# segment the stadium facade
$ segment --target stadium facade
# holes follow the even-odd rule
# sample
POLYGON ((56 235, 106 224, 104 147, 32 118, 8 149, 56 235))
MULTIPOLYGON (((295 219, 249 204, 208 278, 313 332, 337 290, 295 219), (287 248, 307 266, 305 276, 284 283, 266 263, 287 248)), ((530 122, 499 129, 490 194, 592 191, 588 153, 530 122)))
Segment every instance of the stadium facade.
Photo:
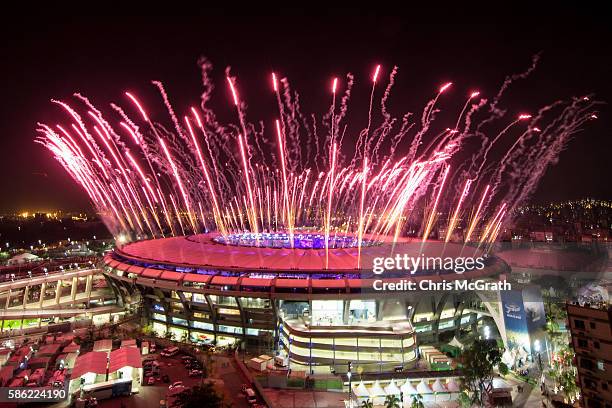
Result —
POLYGON ((375 259, 408 253, 423 257, 430 256, 460 257, 480 251, 458 244, 434 242, 423 243, 404 239, 399 242, 370 242, 361 249, 352 246, 350 237, 337 237, 328 252, 321 245, 321 235, 314 233, 299 233, 291 246, 286 234, 267 234, 263 236, 248 234, 225 237, 215 234, 207 234, 140 241, 124 245, 104 257, 104 272, 120 301, 125 303, 144 302, 148 323, 159 336, 170 332, 178 340, 222 344, 232 343, 239 339, 248 345, 260 344, 288 357, 292 366, 299 365, 312 372, 321 370, 342 371, 350 361, 366 372, 384 372, 415 367, 418 356, 417 345, 446 343, 454 338, 464 343, 477 335, 497 336, 505 341, 505 332, 498 292, 454 291, 373 291, 374 282, 396 283, 402 280, 438 282, 460 280, 500 281, 509 271, 507 264, 494 256, 487 257, 483 268, 458 273, 439 269, 422 269, 412 273, 398 270, 376 275, 371 268, 375 259))

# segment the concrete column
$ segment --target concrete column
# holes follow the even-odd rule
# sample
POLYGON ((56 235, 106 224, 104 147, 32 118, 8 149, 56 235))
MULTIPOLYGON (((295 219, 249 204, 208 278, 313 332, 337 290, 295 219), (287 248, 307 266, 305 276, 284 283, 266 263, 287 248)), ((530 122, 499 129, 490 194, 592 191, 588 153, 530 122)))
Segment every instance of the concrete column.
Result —
POLYGON ((240 315, 241 319, 243 332, 242 335, 243 340, 246 341, 246 337, 247 325, 246 315, 241 303, 241 302, 238 296, 234 297, 239 310, 240 315))
POLYGON ((211 316, 213 322, 214 338, 215 344, 217 341, 218 325, 217 314, 213 304, 211 300, 208 295, 204 295, 205 300, 209 307, 211 316))
POLYGON ((349 317, 350 311, 350 300, 343 300, 343 324, 346 325, 348 324, 349 317))
POLYGON ((23 297, 22 302, 22 308, 25 309, 27 304, 27 300, 29 292, 30 286, 26 286, 24 289, 23 297))
POLYGON ((62 286, 62 281, 61 279, 56 282, 56 287, 55 304, 58 305, 59 305, 60 301, 62 286))
POLYGON ((12 290, 10 289, 9 289, 6 300, 5 309, 5 310, 9 308, 10 304, 12 290))
POLYGON ((39 308, 42 308, 43 306, 44 298, 46 290, 46 282, 43 282, 41 285, 40 291, 39 302, 39 308))
POLYGON ((92 289, 93 275, 88 275, 86 281, 86 290, 87 298, 89 299, 91 295, 92 289))
POLYGON ((72 280, 72 284, 70 297, 72 301, 74 301, 76 297, 78 283, 78 279, 75 275, 72 280))
POLYGON ((59 298, 61 297, 62 291, 62 280, 60 279, 59 278, 55 284, 55 304, 58 305, 59 305, 59 298))

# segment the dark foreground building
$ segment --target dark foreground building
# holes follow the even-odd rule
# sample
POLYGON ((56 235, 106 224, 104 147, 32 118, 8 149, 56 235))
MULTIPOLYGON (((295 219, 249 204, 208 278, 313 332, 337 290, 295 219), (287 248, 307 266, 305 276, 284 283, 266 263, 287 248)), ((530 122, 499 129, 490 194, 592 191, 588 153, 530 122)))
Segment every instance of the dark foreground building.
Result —
POLYGON ((576 365, 578 369, 578 384, 581 389, 582 399, 582 405, 586 408, 612 408, 612 308, 607 302, 598 304, 568 304, 567 308, 572 344, 576 354, 576 365))

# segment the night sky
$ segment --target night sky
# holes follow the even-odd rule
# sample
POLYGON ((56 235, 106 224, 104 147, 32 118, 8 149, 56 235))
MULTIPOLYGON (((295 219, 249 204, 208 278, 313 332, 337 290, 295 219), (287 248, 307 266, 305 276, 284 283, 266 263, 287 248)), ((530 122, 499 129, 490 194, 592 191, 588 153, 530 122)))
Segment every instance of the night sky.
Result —
MULTIPOLYGON (((597 99, 612 102, 610 33, 612 25, 603 20, 582 14, 512 20, 478 17, 472 24, 461 24, 450 18, 435 25, 419 25, 418 17, 290 17, 226 18, 218 15, 186 19, 172 18, 55 19, 9 18, 2 24, 2 101, 0 108, 0 213, 19 210, 70 210, 91 209, 87 197, 42 146, 34 143, 36 122, 58 123, 66 117, 49 102, 50 98, 68 99, 75 90, 81 92, 105 109, 112 100, 127 105, 121 93, 133 89, 144 99, 153 115, 162 113, 158 97, 148 81, 156 79, 164 83, 176 110, 181 112, 198 101, 200 89, 199 72, 196 62, 199 56, 207 56, 214 65, 219 109, 232 113, 223 82, 225 66, 230 64, 241 85, 241 96, 249 104, 248 120, 271 120, 276 108, 270 95, 269 75, 272 69, 288 77, 293 87, 301 92, 307 109, 321 112, 329 106, 329 78, 352 72, 356 77, 356 88, 368 82, 374 65, 381 63, 386 74, 394 64, 400 68, 391 103, 394 113, 418 111, 442 83, 453 80, 458 104, 469 89, 478 88, 485 95, 494 93, 506 75, 528 68, 532 54, 541 52, 542 59, 536 72, 508 96, 506 106, 518 113, 561 98, 595 92, 597 99)), ((549 169, 533 199, 537 203, 587 197, 612 199, 612 143, 610 111, 607 105, 602 105, 599 117, 571 142, 557 165, 549 169)), ((368 101, 358 94, 351 104, 368 101)))

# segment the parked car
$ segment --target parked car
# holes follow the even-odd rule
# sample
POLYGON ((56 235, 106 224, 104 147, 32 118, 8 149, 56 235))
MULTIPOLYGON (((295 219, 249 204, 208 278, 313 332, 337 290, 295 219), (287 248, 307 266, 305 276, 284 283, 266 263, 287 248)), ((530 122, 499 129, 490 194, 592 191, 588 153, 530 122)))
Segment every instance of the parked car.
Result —
POLYGON ((204 371, 195 369, 196 370, 190 370, 188 374, 191 377, 195 377, 202 376, 204 371))
POLYGON ((186 365, 186 368, 189 370, 195 369, 202 370, 203 368, 202 364, 198 363, 194 363, 186 365))
POLYGON ((169 385, 168 389, 171 390, 178 387, 182 387, 183 386, 183 382, 181 381, 177 381, 169 385))
POLYGON ((186 364, 192 361, 193 361, 197 360, 193 357, 188 355, 184 355, 186 356, 181 356, 181 361, 182 359, 183 363, 187 363, 186 364))

